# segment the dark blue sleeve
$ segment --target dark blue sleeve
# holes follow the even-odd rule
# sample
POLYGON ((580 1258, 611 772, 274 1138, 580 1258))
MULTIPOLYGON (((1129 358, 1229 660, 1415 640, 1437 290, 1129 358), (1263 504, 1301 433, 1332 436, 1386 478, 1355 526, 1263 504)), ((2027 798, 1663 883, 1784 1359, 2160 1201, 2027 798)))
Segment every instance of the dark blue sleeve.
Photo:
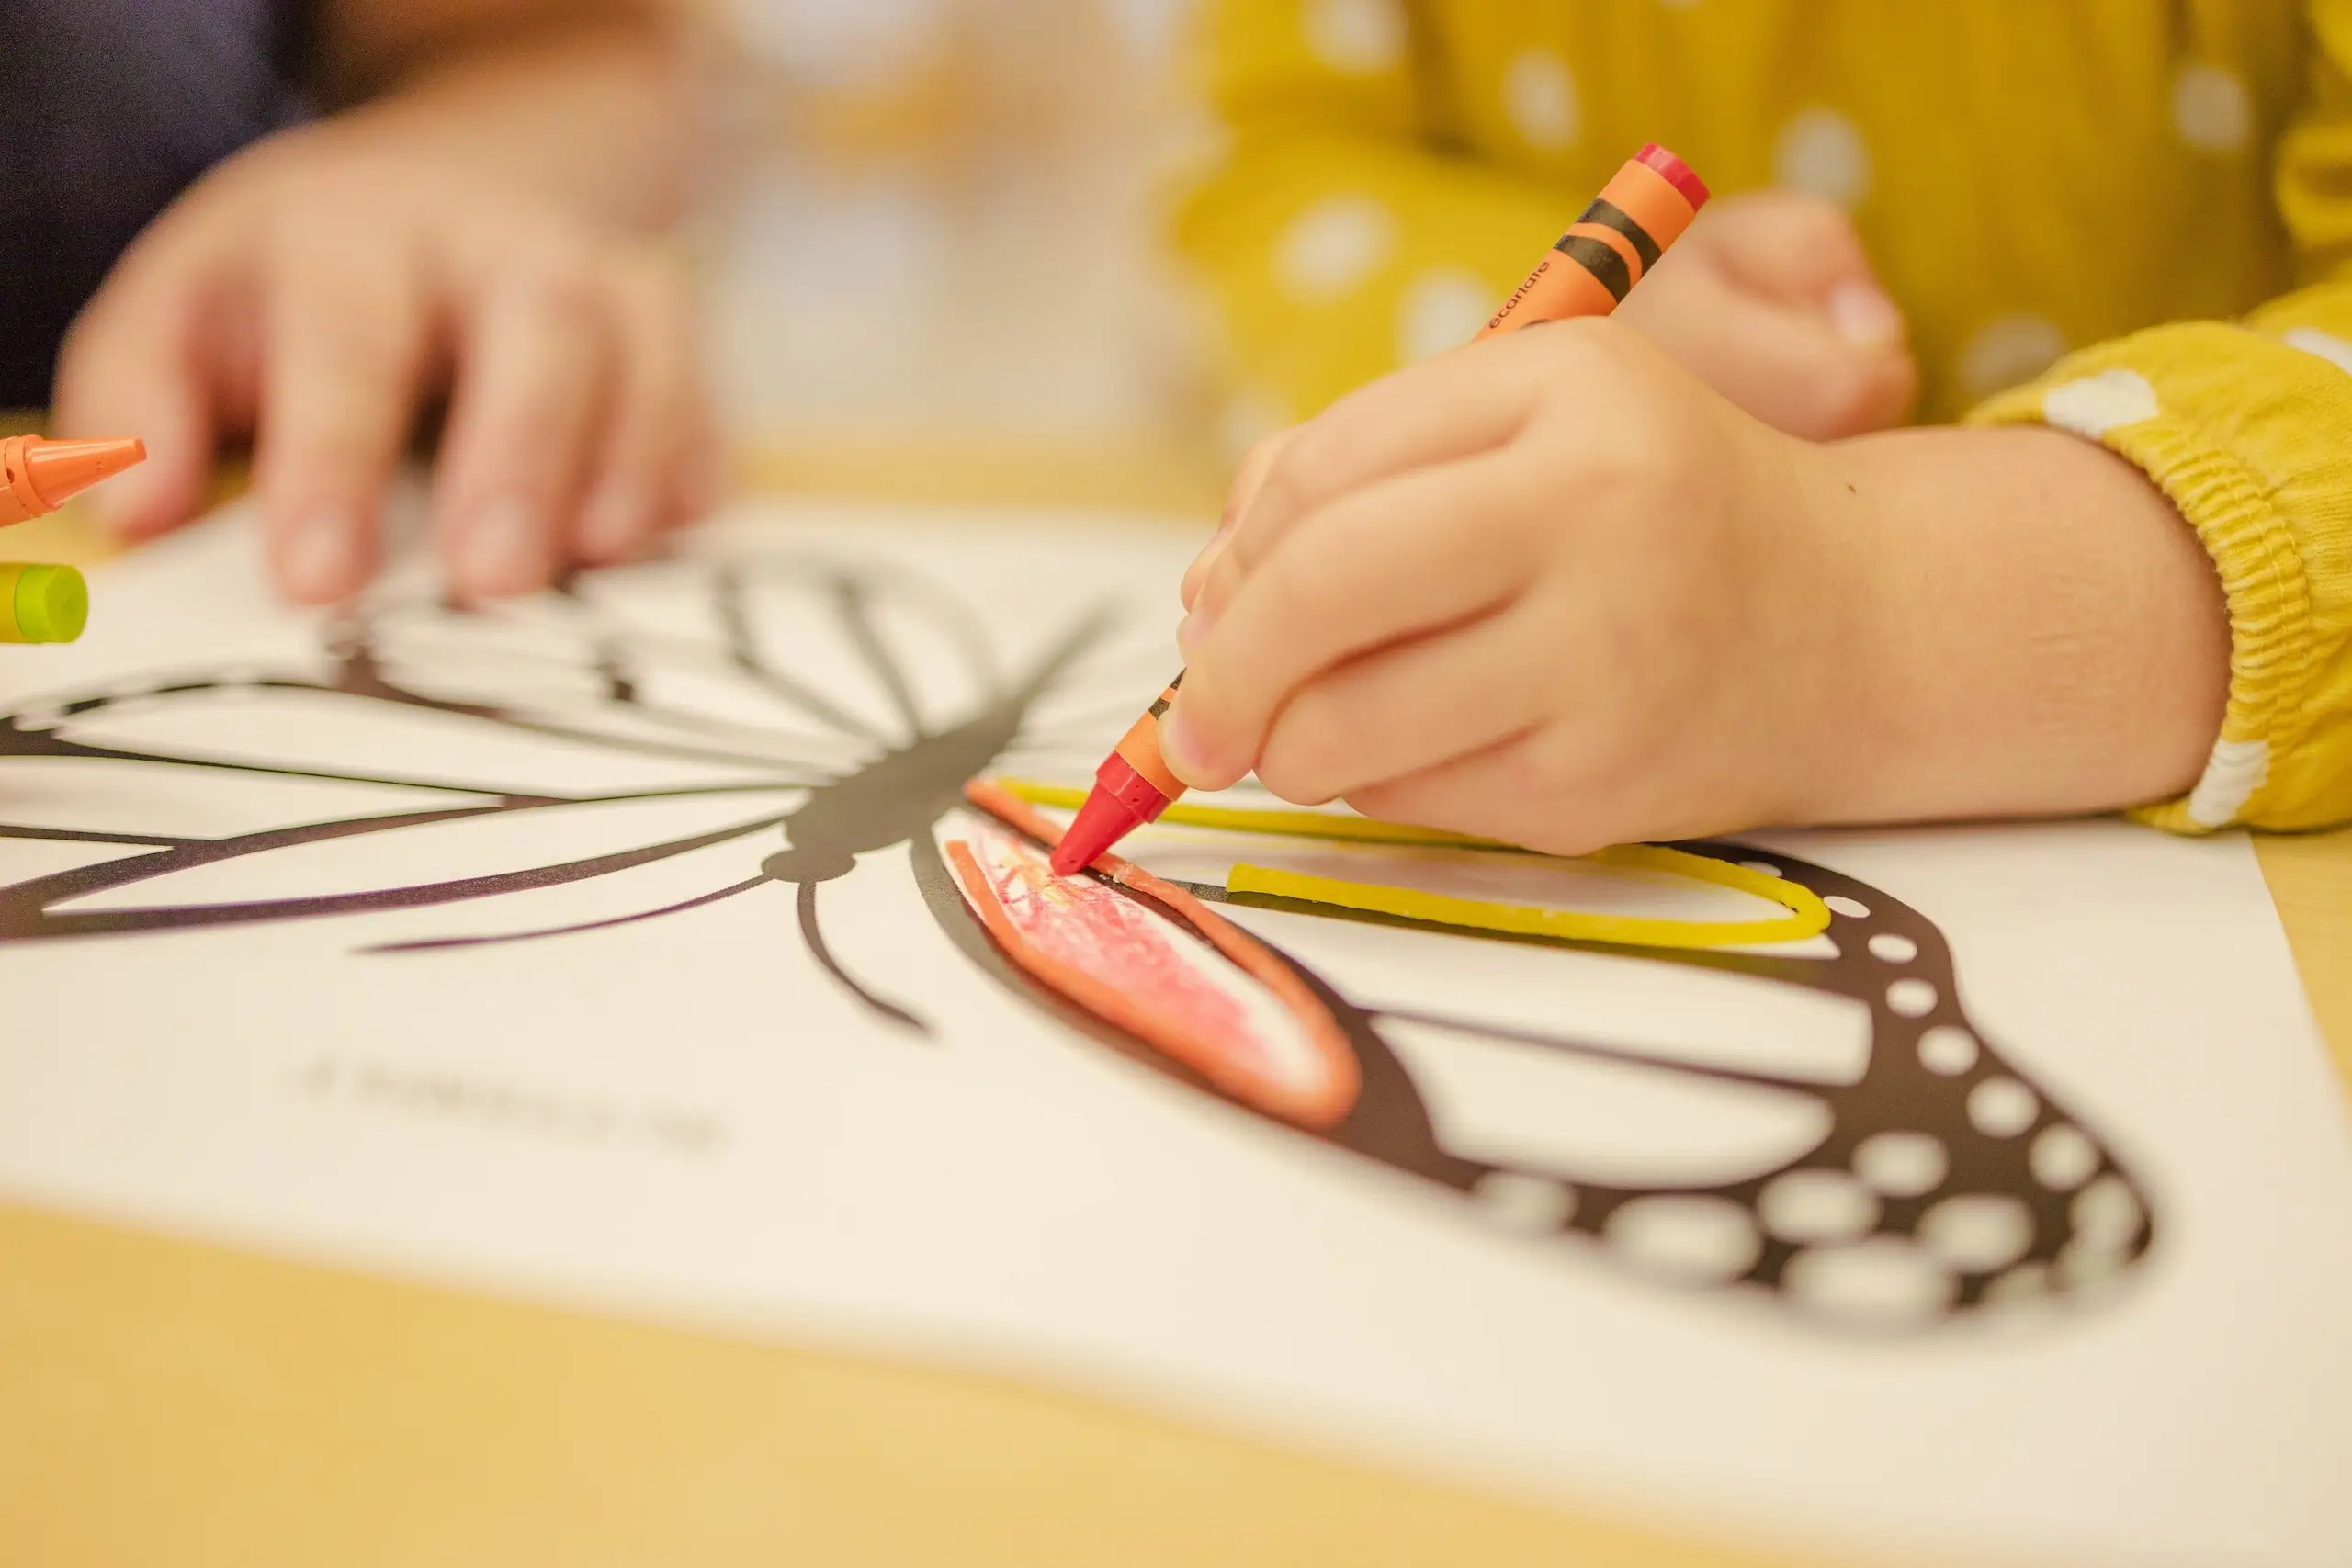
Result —
POLYGON ((0 177, 6 181, 9 221, 0 224, 0 407, 36 407, 47 403, 56 353, 65 329, 133 238, 180 193, 217 162, 302 115, 309 9, 300 0, 6 0, 0 11, 0 177))

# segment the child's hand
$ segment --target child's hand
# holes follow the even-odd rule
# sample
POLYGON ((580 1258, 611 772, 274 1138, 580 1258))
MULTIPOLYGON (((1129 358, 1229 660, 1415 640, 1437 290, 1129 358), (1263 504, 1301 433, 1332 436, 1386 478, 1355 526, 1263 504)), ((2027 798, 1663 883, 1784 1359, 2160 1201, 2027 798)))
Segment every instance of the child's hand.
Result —
POLYGON ((1237 518, 1186 579, 1185 679, 1160 731, 1167 761, 1192 786, 1224 787, 1251 771, 1276 795, 1304 804, 1340 798, 1366 813, 1573 854, 1614 842, 1788 824, 2098 809, 2161 796, 2193 781, 2218 728, 2228 671, 2229 632, 2211 564, 2169 503, 2132 468, 2092 444, 2045 430, 1907 431, 1820 446, 1777 432, 1724 401, 1620 321, 1554 324, 1466 347, 1371 385, 1261 449, 1237 483, 1237 518))
POLYGON ((618 559, 711 502, 717 482, 715 447, 697 382, 684 293, 670 265, 644 244, 441 161, 405 157, 355 138, 333 122, 265 141, 201 180, 139 240, 76 323, 60 357, 57 422, 61 433, 135 432, 148 441, 151 461, 107 499, 113 525, 135 538, 178 525, 201 503, 215 443, 253 436, 255 484, 278 581, 299 600, 330 602, 361 588, 376 568, 385 488, 427 408, 446 392, 449 410, 435 485, 433 533, 455 592, 474 600, 542 588, 567 562, 618 559))
POLYGON ((1275 795, 1306 804, 1341 796, 1364 812, 1575 853, 1633 838, 1696 833, 1791 815, 1815 762, 1794 743, 1816 728, 1817 705, 1837 700, 1836 606, 1850 583, 1854 541, 1820 512, 1817 450, 1744 416, 1618 322, 1580 321, 1544 327, 1462 350, 1363 389, 1301 428, 1283 447, 1200 583, 1181 637, 1188 670, 1162 734, 1170 764, 1192 785, 1221 788, 1252 770, 1275 795))
POLYGON ((1906 417, 1917 391, 1917 369, 1905 344, 1905 320, 1878 283, 1852 226, 1841 209, 1816 197, 1782 191, 1726 197, 1711 205, 1617 310, 1616 318, 1640 330, 1713 389, 1763 422, 1790 434, 1822 441, 1890 428, 1906 417))

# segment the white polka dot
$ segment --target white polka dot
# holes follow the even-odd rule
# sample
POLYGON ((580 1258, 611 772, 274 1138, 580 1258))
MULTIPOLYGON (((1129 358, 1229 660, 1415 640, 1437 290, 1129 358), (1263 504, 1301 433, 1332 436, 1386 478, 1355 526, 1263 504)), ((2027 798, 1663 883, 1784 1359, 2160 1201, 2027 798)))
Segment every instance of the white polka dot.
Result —
POLYGON ((1710 1197, 1660 1196, 1632 1200, 1611 1213, 1604 1230, 1608 1239, 1634 1260, 1669 1277, 1693 1282, 1722 1281, 1746 1273, 1759 1254, 1762 1241, 1745 1209, 1727 1201, 1710 1197))
POLYGON ((1832 895, 1822 900, 1827 908, 1838 914, 1853 919, 1867 919, 1870 913, 1868 907, 1858 900, 1843 895, 1832 895))
POLYGON ((1932 1190, 1942 1181, 1950 1164, 1942 1143, 1931 1134, 1914 1132, 1888 1132, 1875 1134, 1858 1147, 1853 1157, 1853 1167, 1861 1179, 1883 1195, 1913 1198, 1932 1190))
POLYGON ((1963 350, 1957 368, 1962 389, 1972 397, 1982 397, 2022 382, 2040 373, 2064 355, 2066 345, 2063 332, 2046 318, 2030 314, 2016 314, 1995 319, 1979 329, 1963 350))
POLYGON ((1909 1018, 1921 1017, 1933 1010, 1938 1001, 1938 992, 1931 983, 1916 977, 1906 977, 1894 982, 1887 987, 1886 998, 1889 1008, 1900 1016, 1909 1018))
POLYGON ((1467 343, 1487 322, 1498 304, 1495 295, 1476 276, 1463 270, 1450 269, 1423 274, 1408 288, 1400 303, 1398 318, 1398 351, 1405 362, 1418 362, 1467 343))
POLYGON ((1870 937, 1868 944, 1869 951, 1883 961, 1894 964, 1908 963, 1917 957, 1918 950, 1916 942, 1910 938, 1893 932, 1882 932, 1870 937))
POLYGON ((1813 194, 1842 206, 1852 207, 1867 196, 1871 181, 1871 159, 1859 130, 1846 116, 1826 107, 1813 107, 1797 114, 1783 129, 1776 144, 1774 158, 1775 178, 1781 186, 1813 194))
POLYGON ((2326 360, 2346 372, 2352 373, 2352 344, 2339 337, 2307 327, 2297 327, 2282 333, 2281 341, 2288 345, 2326 360))
POLYGON ((1328 301, 1365 280, 1386 262, 1396 242, 1396 222, 1387 208, 1376 200, 1363 196, 1339 196, 1323 200, 1298 215, 1280 238, 1274 260, 1277 277, 1294 294, 1311 302, 1328 301))
POLYGON ((1850 1238, 1867 1232, 1877 1223, 1879 1199, 1847 1173, 1826 1170, 1798 1170, 1779 1177, 1764 1189, 1758 1206, 1765 1226, 1781 1239, 1802 1244, 1850 1238))
POLYGON ((1792 1258, 1783 1278, 1787 1290, 1807 1304, 1857 1323, 1893 1327, 1916 1324, 1934 1315, 1951 1301, 1957 1283, 1949 1273, 1912 1243, 1892 1236, 1877 1236, 1853 1246, 1810 1249, 1792 1258))
POLYGON ((2248 799, 2267 780, 2269 755, 2267 740, 2217 740, 2206 768, 2187 804, 2188 815, 2199 826, 2215 829, 2233 824, 2248 799))
POLYGON ((1493 1170, 1479 1179, 1472 1191, 1487 1213, 1510 1228, 1537 1233, 1555 1230, 1573 1215, 1577 1198, 1573 1190, 1557 1180, 1507 1170, 1493 1170))
POLYGON ((2225 153, 2242 149, 2249 139, 2252 118, 2249 96, 2243 80, 2229 71, 2207 63, 2183 66, 2173 82, 2172 108, 2175 127, 2185 142, 2202 152, 2225 153))
POLYGON ((2043 394, 2043 418, 2050 425, 2098 441, 2112 430, 2154 418, 2160 410, 2154 388, 2138 373, 2121 368, 2053 386, 2043 394))
POLYGON ((1506 70, 1503 93, 1510 118, 1523 140, 1533 149, 1551 151, 1573 145, 1581 129, 1581 108, 1575 81, 1564 61, 1546 50, 1528 50, 1516 56, 1506 70))
POLYGON ((1740 863, 1744 869, 1764 875, 1777 878, 1784 875, 1781 867, 1772 863, 1759 861, 1748 861, 1740 863))
POLYGON ((1315 56, 1329 68, 1347 73, 1371 73, 1397 63, 1404 56, 1407 35, 1406 21, 1398 0, 1308 0, 1303 17, 1307 41, 1315 56))
POLYGON ((1925 1031, 1919 1040, 1918 1054, 1923 1066, 1940 1076, 1954 1077, 1965 1072, 1974 1066, 1979 1054, 1977 1041, 1966 1030, 1949 1024, 1940 1024, 1925 1031))
POLYGON ((1985 1079, 1971 1091, 1966 1104, 1970 1121, 1980 1131, 1995 1138, 2011 1138, 2030 1127, 2040 1111, 2039 1099, 2030 1088, 2016 1078, 2003 1077, 1985 1079))
POLYGON ((2061 1123, 2047 1128, 2036 1137, 2030 1153, 2029 1165, 2036 1179, 2053 1190, 2071 1190, 2088 1179, 2098 1168, 2100 1156, 2096 1144, 2077 1127, 2061 1123))
POLYGON ((2034 1228, 2031 1213, 2017 1198, 1998 1194, 1971 1193, 1942 1200, 1920 1219, 1919 1237, 1939 1257, 1953 1268, 1968 1273, 1990 1273, 2018 1260, 2032 1244, 2034 1228))

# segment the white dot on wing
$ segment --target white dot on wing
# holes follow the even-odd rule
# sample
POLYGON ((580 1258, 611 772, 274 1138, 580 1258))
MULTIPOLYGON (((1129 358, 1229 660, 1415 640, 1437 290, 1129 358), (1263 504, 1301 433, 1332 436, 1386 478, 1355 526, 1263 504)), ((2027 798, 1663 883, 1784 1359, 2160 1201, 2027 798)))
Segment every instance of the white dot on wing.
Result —
POLYGON ((2040 1111, 2040 1101, 2032 1089, 2015 1077, 2003 1077, 1987 1078, 1971 1091, 1966 1104, 1970 1121, 1980 1132, 1996 1138, 2014 1137, 2030 1126, 2040 1111))
POLYGON ((1747 1211, 1733 1202, 1713 1197, 1668 1195, 1639 1198, 1626 1202, 1611 1214, 1604 1235, 1634 1261, 1671 1278, 1695 1282, 1716 1281, 1736 1278, 1753 1265, 1762 1243, 1747 1211))

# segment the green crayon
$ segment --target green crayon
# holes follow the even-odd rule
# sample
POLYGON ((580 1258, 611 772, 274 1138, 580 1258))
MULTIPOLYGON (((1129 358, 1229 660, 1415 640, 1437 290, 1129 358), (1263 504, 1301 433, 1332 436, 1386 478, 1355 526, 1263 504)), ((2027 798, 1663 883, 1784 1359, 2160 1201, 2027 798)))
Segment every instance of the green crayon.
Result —
POLYGON ((88 593, 81 573, 71 566, 44 563, 0 563, 0 643, 70 643, 81 637, 87 620, 88 593))

